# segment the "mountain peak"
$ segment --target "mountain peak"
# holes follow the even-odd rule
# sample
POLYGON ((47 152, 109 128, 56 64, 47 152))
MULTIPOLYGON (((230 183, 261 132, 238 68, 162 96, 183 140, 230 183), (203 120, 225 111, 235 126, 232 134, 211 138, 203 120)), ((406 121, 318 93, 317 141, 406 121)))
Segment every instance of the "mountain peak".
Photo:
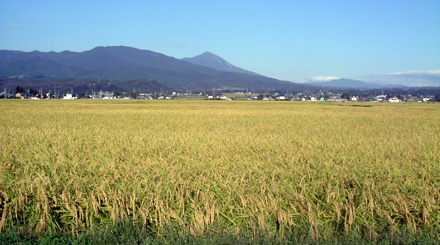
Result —
POLYGON ((241 73, 252 75, 260 75, 243 69, 242 69, 231 64, 219 56, 208 51, 205 51, 205 52, 201 54, 191 58, 183 58, 182 60, 192 63, 196 65, 202 66, 210 68, 221 71, 223 71, 241 73))
POLYGON ((200 55, 214 55, 214 54, 208 51, 205 51, 205 52, 200 55))
POLYGON ((211 52, 207 51, 205 51, 205 52, 195 57, 205 56, 210 57, 216 57, 221 58, 219 56, 211 52))

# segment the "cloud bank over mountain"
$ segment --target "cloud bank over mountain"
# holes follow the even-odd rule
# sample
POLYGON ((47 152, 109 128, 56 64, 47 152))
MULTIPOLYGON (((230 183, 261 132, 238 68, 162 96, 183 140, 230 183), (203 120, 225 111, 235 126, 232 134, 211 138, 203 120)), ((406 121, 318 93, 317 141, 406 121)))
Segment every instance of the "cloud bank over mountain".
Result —
POLYGON ((426 71, 408 71, 387 73, 375 74, 370 75, 360 78, 365 81, 370 82, 385 84, 402 84, 408 86, 440 86, 440 70, 428 70, 426 71))
POLYGON ((352 79, 365 82, 383 86, 388 87, 391 85, 403 85, 409 87, 427 87, 432 86, 436 87, 440 86, 440 70, 425 70, 423 71, 404 71, 400 72, 380 73, 372 74, 358 77, 350 78, 344 78, 337 76, 318 76, 302 79, 290 79, 290 81, 298 83, 306 83, 317 84, 324 83, 336 80, 345 79, 352 79))
POLYGON ((322 82, 330 81, 334 80, 341 79, 341 77, 333 76, 316 76, 318 77, 313 77, 307 80, 311 81, 322 82))

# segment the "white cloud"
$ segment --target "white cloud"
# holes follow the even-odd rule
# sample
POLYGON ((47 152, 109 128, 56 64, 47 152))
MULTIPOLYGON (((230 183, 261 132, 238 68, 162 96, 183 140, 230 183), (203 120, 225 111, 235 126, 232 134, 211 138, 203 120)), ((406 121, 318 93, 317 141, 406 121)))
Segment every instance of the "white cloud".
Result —
MULTIPOLYGON (((406 71, 386 73, 380 73, 372 74, 364 76, 356 77, 348 77, 346 78, 360 80, 366 82, 380 84, 384 85, 391 84, 401 84, 401 85, 418 87, 425 86, 440 86, 440 70, 425 70, 421 71, 406 71)), ((304 79, 287 79, 287 81, 298 83, 310 83, 325 82, 333 80, 341 79, 341 77, 333 76, 317 76, 313 77, 304 79)))
POLYGON ((28 27, 24 24, 5 24, 5 26, 15 28, 21 28, 28 27))
POLYGON ((375 74, 373 75, 377 75, 394 76, 404 76, 411 75, 409 76, 418 75, 439 75, 440 77, 440 70, 431 70, 429 71, 413 71, 395 72, 391 73, 375 74))
POLYGON ((339 79, 342 77, 330 76, 316 76, 318 77, 313 77, 307 80, 314 81, 316 81, 323 82, 335 80, 339 79))
POLYGON ((321 82, 325 82, 334 80, 341 79, 341 77, 333 76, 319 76, 310 78, 296 79, 281 79, 279 80, 291 81, 289 82, 300 83, 321 82))
POLYGON ((402 84, 408 86, 440 86, 440 70, 426 70, 424 71, 407 71, 386 73, 374 74, 365 77, 360 79, 369 82, 373 82, 383 84, 402 84))
POLYGON ((308 81, 305 79, 284 79, 284 80, 296 83, 304 83, 308 81))

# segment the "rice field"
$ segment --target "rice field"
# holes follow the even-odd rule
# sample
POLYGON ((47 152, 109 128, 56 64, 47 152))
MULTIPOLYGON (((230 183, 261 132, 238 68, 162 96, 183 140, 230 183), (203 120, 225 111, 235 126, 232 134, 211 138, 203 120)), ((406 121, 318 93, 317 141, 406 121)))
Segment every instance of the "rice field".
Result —
POLYGON ((319 103, 243 101, 34 101, 0 100, 0 240, 11 242, 50 236, 61 236, 65 238, 111 239, 118 236, 144 234, 137 242, 194 242, 231 243, 253 241, 280 243, 289 242, 384 242, 389 241, 440 242, 440 104, 319 103))

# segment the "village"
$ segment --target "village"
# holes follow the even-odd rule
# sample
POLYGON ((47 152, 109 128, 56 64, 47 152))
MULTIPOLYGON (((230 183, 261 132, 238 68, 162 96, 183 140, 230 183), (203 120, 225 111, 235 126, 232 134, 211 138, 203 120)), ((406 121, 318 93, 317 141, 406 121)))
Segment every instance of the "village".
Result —
POLYGON ((53 93, 50 90, 45 93, 42 89, 38 91, 31 89, 27 90, 17 87, 15 93, 9 93, 5 90, 0 93, 0 99, 31 99, 35 100, 48 99, 61 99, 65 100, 86 99, 121 100, 128 100, 132 99, 143 100, 250 100, 273 101, 332 102, 378 102, 387 103, 414 102, 427 103, 440 102, 439 95, 419 95, 388 93, 375 94, 364 92, 364 93, 332 92, 325 91, 292 93, 268 92, 261 93, 242 91, 229 91, 213 90, 208 92, 204 91, 188 92, 164 92, 164 91, 152 93, 116 92, 102 91, 83 94, 74 94, 73 92, 61 94, 53 93))
POLYGON ((375 95, 362 96, 356 95, 352 95, 345 93, 329 93, 325 94, 321 92, 316 94, 305 93, 289 94, 281 94, 277 93, 269 94, 264 94, 240 93, 241 92, 234 94, 228 94, 227 96, 222 94, 208 95, 205 99, 214 100, 252 100, 275 101, 301 101, 324 102, 345 102, 349 101, 354 102, 388 102, 392 103, 405 102, 439 102, 438 97, 433 95, 425 96, 402 95, 394 96, 385 94, 375 95))

